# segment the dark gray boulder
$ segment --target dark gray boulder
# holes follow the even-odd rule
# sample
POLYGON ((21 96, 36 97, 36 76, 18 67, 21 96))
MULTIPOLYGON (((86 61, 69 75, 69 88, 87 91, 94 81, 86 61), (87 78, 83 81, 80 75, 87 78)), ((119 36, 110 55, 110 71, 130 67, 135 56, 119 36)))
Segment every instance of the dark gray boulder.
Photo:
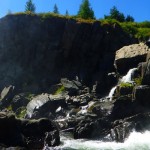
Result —
POLYGON ((44 93, 46 94, 42 94, 35 97, 28 103, 27 108, 27 117, 30 118, 36 118, 47 117, 52 119, 53 118, 54 118, 56 114, 56 110, 60 107, 62 108, 66 108, 67 107, 65 99, 65 94, 64 96, 62 95, 51 95, 44 93))
POLYGON ((150 86, 148 85, 141 85, 136 87, 135 86, 134 96, 135 100, 141 105, 146 107, 150 107, 150 86))

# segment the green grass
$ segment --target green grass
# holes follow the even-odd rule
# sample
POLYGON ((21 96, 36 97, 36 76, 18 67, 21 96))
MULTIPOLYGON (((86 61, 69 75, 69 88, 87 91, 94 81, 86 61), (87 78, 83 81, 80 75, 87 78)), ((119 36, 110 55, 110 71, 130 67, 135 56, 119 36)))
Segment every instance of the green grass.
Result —
POLYGON ((142 84, 142 77, 137 77, 139 78, 135 78, 134 81, 137 87, 138 86, 142 84))

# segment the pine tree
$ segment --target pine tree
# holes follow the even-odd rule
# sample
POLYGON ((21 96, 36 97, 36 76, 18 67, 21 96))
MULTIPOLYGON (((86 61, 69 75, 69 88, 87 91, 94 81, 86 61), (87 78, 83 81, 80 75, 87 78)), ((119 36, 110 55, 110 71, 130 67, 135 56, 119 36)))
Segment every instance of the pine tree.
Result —
POLYGON ((69 16, 69 13, 67 9, 65 15, 65 16, 69 16))
POLYGON ((132 16, 128 15, 127 14, 126 20, 125 18, 126 22, 134 22, 134 18, 132 16))
POLYGON ((25 12, 28 12, 29 11, 34 13, 36 8, 35 7, 35 6, 32 1, 33 0, 28 0, 26 3, 25 8, 25 12))
POLYGON ((58 14, 59 14, 58 8, 56 4, 55 3, 53 13, 58 14))
POLYGON ((117 8, 115 6, 111 9, 110 10, 110 15, 109 16, 105 16, 105 19, 111 18, 109 19, 115 19, 119 21, 120 22, 124 22, 125 21, 125 17, 123 13, 119 12, 117 8))
POLYGON ((94 14, 94 12, 90 6, 89 0, 83 0, 81 5, 80 6, 77 16, 84 19, 95 19, 94 14))

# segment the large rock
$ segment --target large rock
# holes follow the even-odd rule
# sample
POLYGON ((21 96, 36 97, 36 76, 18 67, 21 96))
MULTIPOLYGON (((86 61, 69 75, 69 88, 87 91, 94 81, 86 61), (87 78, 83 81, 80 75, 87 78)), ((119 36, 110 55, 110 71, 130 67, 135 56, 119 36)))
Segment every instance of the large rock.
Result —
POLYGON ((115 60, 115 65, 117 69, 117 71, 121 74, 125 74, 129 69, 137 67, 137 65, 141 62, 145 62, 147 55, 148 52, 150 52, 150 50, 147 45, 143 44, 145 43, 141 43, 139 44, 135 44, 127 46, 125 46, 117 51, 116 53, 115 60))
POLYGON ((55 146, 59 145, 60 141, 59 132, 57 129, 57 128, 53 122, 47 119, 41 118, 43 119, 35 120, 23 120, 18 119, 12 114, 1 112, 0 113, 0 144, 2 144, 6 146, 7 147, 11 147, 11 146, 15 147, 17 146, 24 147, 28 149, 34 149, 39 150, 43 149, 44 145, 47 144, 49 145, 47 146, 55 146))
POLYGON ((142 85, 138 86, 135 88, 134 97, 137 102, 146 107, 149 107, 150 109, 150 86, 146 85, 142 85))
POLYGON ((13 97, 15 94, 15 87, 11 85, 6 87, 2 90, 0 97, 1 101, 0 102, 0 108, 4 108, 9 106, 11 102, 13 97))
POLYGON ((65 96, 59 95, 51 95, 44 93, 46 94, 42 94, 35 97, 28 103, 27 108, 27 117, 32 118, 38 118, 45 117, 54 118, 56 114, 57 109, 62 108, 62 109, 67 107, 65 99, 65 96))
POLYGON ((72 19, 68 19, 56 17, 45 17, 34 15, 19 14, 17 15, 8 15, 0 20, 0 85, 0 89, 5 86, 12 84, 25 90, 33 91, 40 90, 48 89, 51 84, 55 84, 59 82, 61 78, 75 79, 76 76, 85 83, 90 85, 96 82, 94 81, 99 81, 101 85, 104 85, 102 89, 109 88, 105 85, 107 73, 113 71, 114 67, 113 68, 114 55, 115 51, 125 45, 128 45, 137 42, 135 39, 131 38, 128 34, 123 31, 119 25, 113 25, 105 24, 103 25, 99 22, 88 23, 86 22, 80 22, 72 19))
POLYGON ((145 85, 150 85, 150 53, 148 53, 147 58, 145 63, 142 63, 142 84, 145 85))

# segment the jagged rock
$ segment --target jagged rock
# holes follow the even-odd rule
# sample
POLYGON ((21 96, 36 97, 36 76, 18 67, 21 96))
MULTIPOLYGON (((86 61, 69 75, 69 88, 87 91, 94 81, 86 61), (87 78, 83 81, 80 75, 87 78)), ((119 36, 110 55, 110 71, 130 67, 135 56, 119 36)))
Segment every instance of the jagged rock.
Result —
POLYGON ((113 125, 114 127, 112 128, 110 133, 112 140, 114 140, 118 142, 124 142, 127 137, 128 139, 128 137, 133 130, 138 132, 142 132, 146 130, 150 130, 149 124, 150 118, 150 113, 142 113, 144 114, 139 114, 126 118, 123 120, 118 120, 114 122, 113 121, 113 125))
POLYGON ((15 95, 15 87, 11 85, 9 86, 4 88, 1 93, 0 99, 1 99, 0 103, 0 107, 3 108, 8 107, 10 104, 14 95, 15 95))
POLYGON ((26 107, 29 102, 29 101, 30 100, 25 97, 26 95, 22 93, 21 94, 15 95, 11 102, 11 106, 13 111, 16 112, 17 109, 21 107, 26 107))
POLYGON ((136 87, 135 86, 134 96, 135 100, 141 105, 146 107, 150 107, 150 86, 146 85, 141 85, 136 87))
POLYGON ((142 66, 142 84, 145 85, 150 85, 150 53, 148 53, 146 63, 143 63, 142 66))
POLYGON ((45 117, 54 118, 54 117, 56 114, 56 110, 60 107, 65 108, 67 107, 65 99, 65 96, 59 95, 51 95, 44 93, 46 94, 42 94, 37 96, 30 101, 27 106, 27 117, 32 118, 38 118, 45 117))
POLYGON ((75 80, 70 81, 66 78, 62 78, 61 81, 61 83, 69 93, 68 93, 70 96, 77 95, 77 94, 79 90, 82 86, 82 85, 79 81, 75 81, 75 80))
POLYGON ((142 43, 138 44, 135 44, 127 46, 125 46, 117 51, 116 53, 115 60, 115 65, 117 69, 117 71, 121 74, 125 74, 129 69, 134 68, 141 62, 144 62, 146 59, 147 55, 150 50, 147 45, 146 45, 142 43))
POLYGON ((74 132, 74 137, 75 139, 84 138, 97 138, 95 137, 103 138, 109 134, 111 127, 110 122, 107 121, 106 118, 104 119, 99 119, 95 121, 96 120, 91 121, 93 120, 84 120, 82 121, 75 127, 74 132))
POLYGON ((47 119, 42 118, 42 119, 37 120, 33 120, 21 119, 23 120, 18 119, 12 114, 1 112, 0 113, 0 143, 6 145, 6 147, 18 147, 16 146, 24 147, 28 149, 34 149, 39 150, 43 149, 44 145, 47 144, 49 145, 47 146, 55 146, 59 145, 60 141, 59 132, 57 128, 54 123, 47 119))

